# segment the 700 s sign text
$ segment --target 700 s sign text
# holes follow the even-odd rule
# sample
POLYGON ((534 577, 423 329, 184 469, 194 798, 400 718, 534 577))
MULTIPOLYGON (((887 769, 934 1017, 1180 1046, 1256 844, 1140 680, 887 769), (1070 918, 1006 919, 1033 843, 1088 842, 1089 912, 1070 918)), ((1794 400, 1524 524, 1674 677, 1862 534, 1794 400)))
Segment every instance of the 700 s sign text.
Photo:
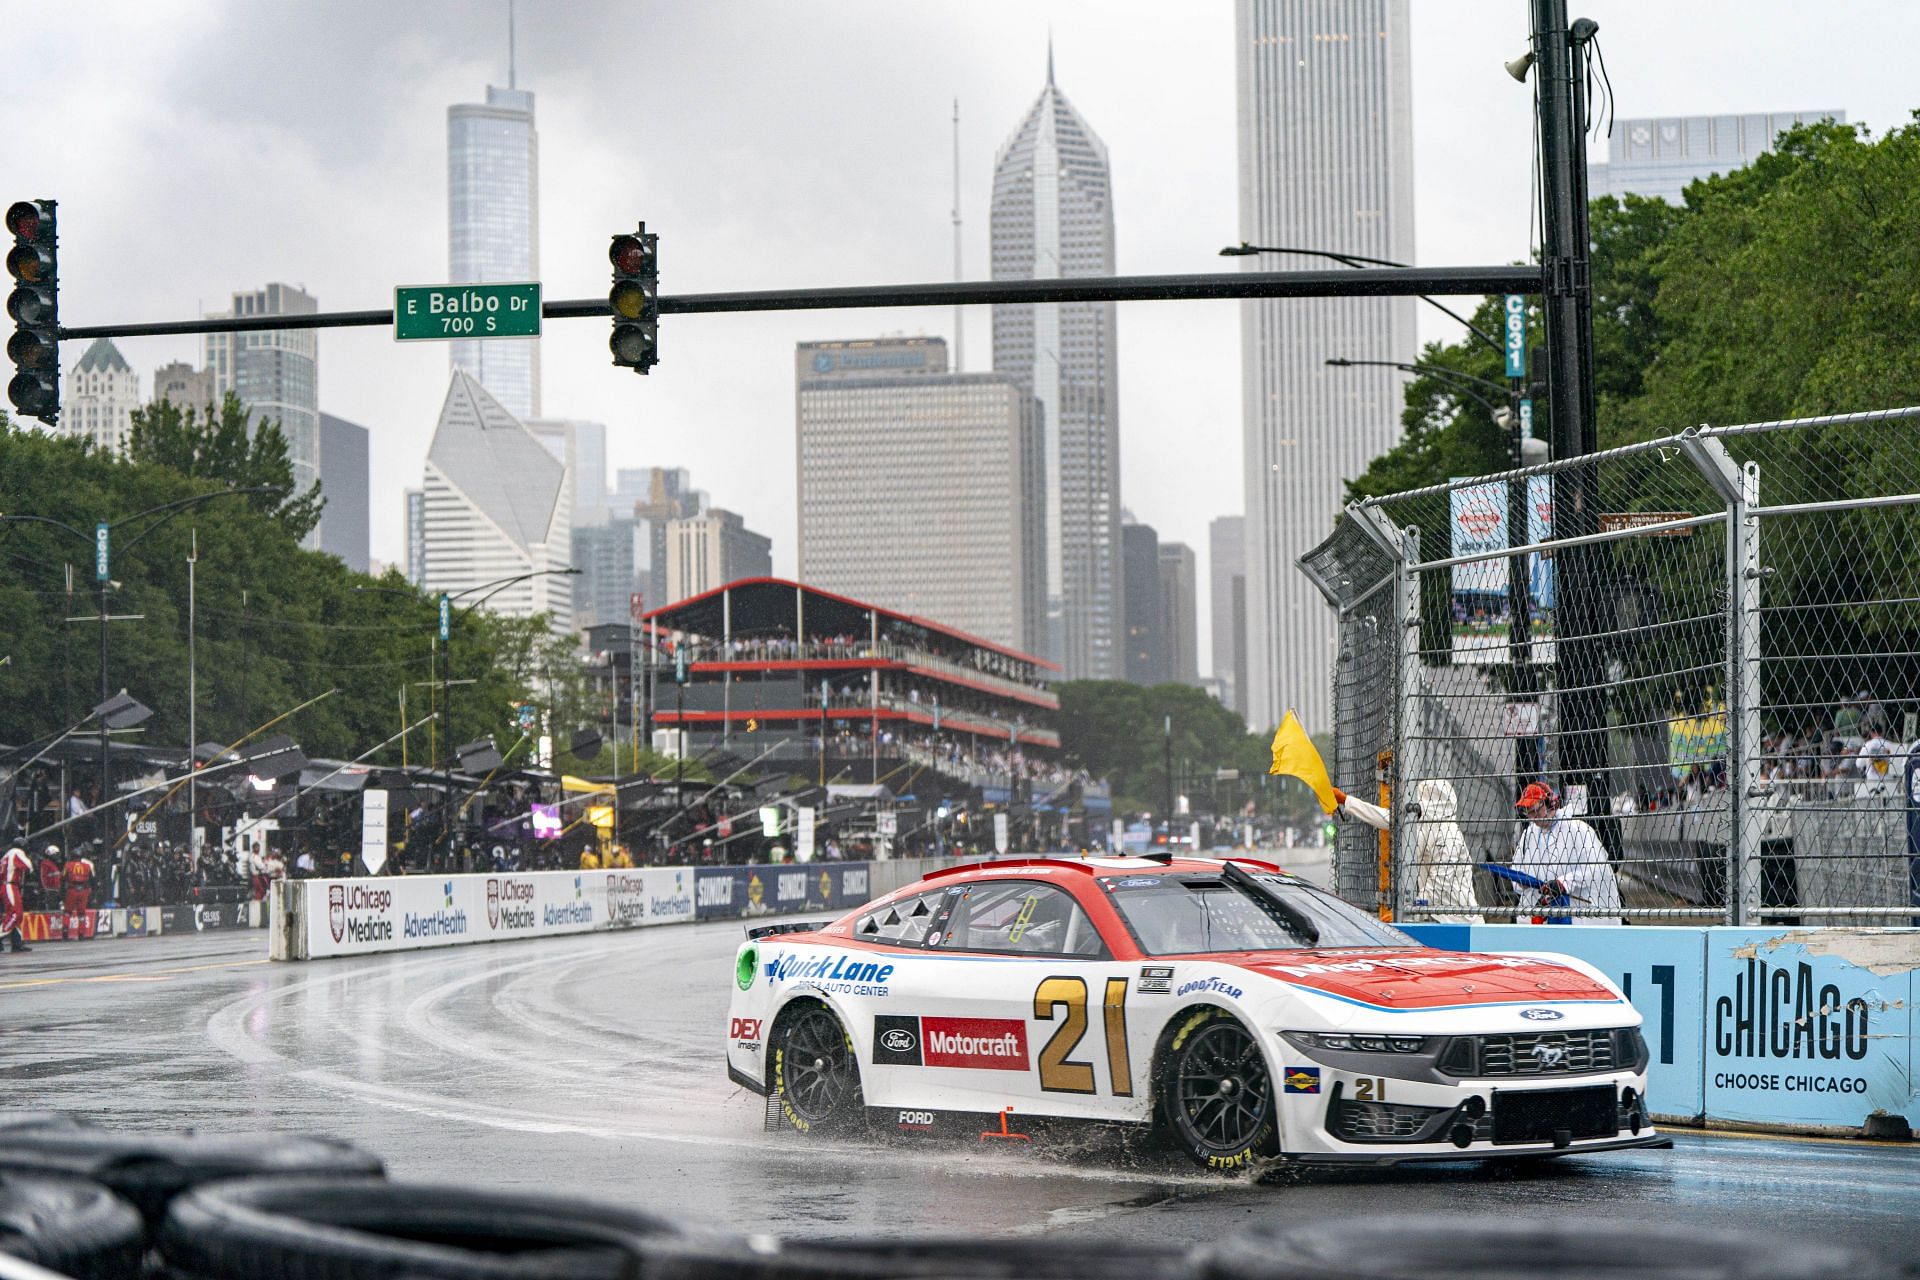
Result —
POLYGON ((394 334, 396 341, 538 337, 541 331, 541 285, 537 281, 524 283, 404 286, 395 289, 394 334))

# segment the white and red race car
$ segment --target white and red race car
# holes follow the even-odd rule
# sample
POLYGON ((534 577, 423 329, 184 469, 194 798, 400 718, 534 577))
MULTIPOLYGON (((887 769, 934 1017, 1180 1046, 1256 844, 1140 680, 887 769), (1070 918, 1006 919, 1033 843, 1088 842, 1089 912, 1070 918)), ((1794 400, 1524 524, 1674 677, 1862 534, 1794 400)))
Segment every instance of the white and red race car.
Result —
POLYGON ((1457 953, 1429 948, 1273 865, 1247 860, 1100 858, 1002 861, 942 869, 830 923, 761 925, 738 951, 727 1049, 728 1073, 798 1131, 817 1132, 870 1123, 905 1133, 1005 1131, 1008 1115, 1162 1126, 1198 1164, 1225 1172, 1271 1161, 1388 1164, 1411 1160, 1547 1156, 1663 1143, 1646 1118, 1647 1051, 1636 1010, 1598 970, 1566 956, 1457 953))

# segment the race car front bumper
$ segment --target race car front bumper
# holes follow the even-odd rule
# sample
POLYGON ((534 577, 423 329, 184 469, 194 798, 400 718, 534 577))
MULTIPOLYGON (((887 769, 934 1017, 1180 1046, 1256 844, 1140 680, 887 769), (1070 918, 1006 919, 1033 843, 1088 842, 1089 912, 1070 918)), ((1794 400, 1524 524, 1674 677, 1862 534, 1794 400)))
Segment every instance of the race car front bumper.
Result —
POLYGON ((1283 1148, 1295 1159, 1335 1163, 1388 1164, 1411 1160, 1449 1160, 1546 1156, 1647 1145, 1661 1141, 1648 1116, 1643 1065, 1637 1061, 1617 1069, 1466 1078, 1426 1069, 1417 1059, 1404 1064, 1373 1055, 1362 1070, 1352 1070, 1353 1054, 1336 1066, 1330 1053, 1318 1062, 1302 1061, 1298 1054, 1278 1072, 1283 1148), (1406 1074, 1382 1074, 1396 1068, 1406 1074))
POLYGON ((1639 1135, 1574 1143, 1564 1148, 1526 1147, 1430 1151, 1332 1152, 1288 1153, 1279 1158, 1279 1163, 1292 1165, 1389 1167, 1401 1164, 1508 1158, 1527 1158, 1536 1159, 1638 1148, 1667 1149, 1674 1145, 1671 1138, 1648 1129, 1639 1135))

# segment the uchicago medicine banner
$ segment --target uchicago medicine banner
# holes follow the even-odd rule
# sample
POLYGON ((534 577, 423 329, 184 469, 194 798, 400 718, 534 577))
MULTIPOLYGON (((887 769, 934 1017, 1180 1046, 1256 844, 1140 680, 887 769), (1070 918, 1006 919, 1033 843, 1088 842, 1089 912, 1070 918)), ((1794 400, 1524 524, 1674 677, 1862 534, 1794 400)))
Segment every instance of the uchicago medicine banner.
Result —
POLYGON ((869 863, 858 862, 715 868, 667 867, 581 871, 285 881, 275 886, 272 952, 275 959, 308 959, 689 922, 701 919, 849 908, 871 898, 869 863))

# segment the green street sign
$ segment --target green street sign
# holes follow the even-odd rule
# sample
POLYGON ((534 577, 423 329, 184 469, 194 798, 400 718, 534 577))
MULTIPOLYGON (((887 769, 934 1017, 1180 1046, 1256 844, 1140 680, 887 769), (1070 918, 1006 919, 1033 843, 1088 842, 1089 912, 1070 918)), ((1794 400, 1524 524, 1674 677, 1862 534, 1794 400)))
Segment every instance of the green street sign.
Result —
POLYGON ((541 283, 525 283, 405 286, 395 288, 394 337, 398 341, 539 337, 541 330, 541 283))

